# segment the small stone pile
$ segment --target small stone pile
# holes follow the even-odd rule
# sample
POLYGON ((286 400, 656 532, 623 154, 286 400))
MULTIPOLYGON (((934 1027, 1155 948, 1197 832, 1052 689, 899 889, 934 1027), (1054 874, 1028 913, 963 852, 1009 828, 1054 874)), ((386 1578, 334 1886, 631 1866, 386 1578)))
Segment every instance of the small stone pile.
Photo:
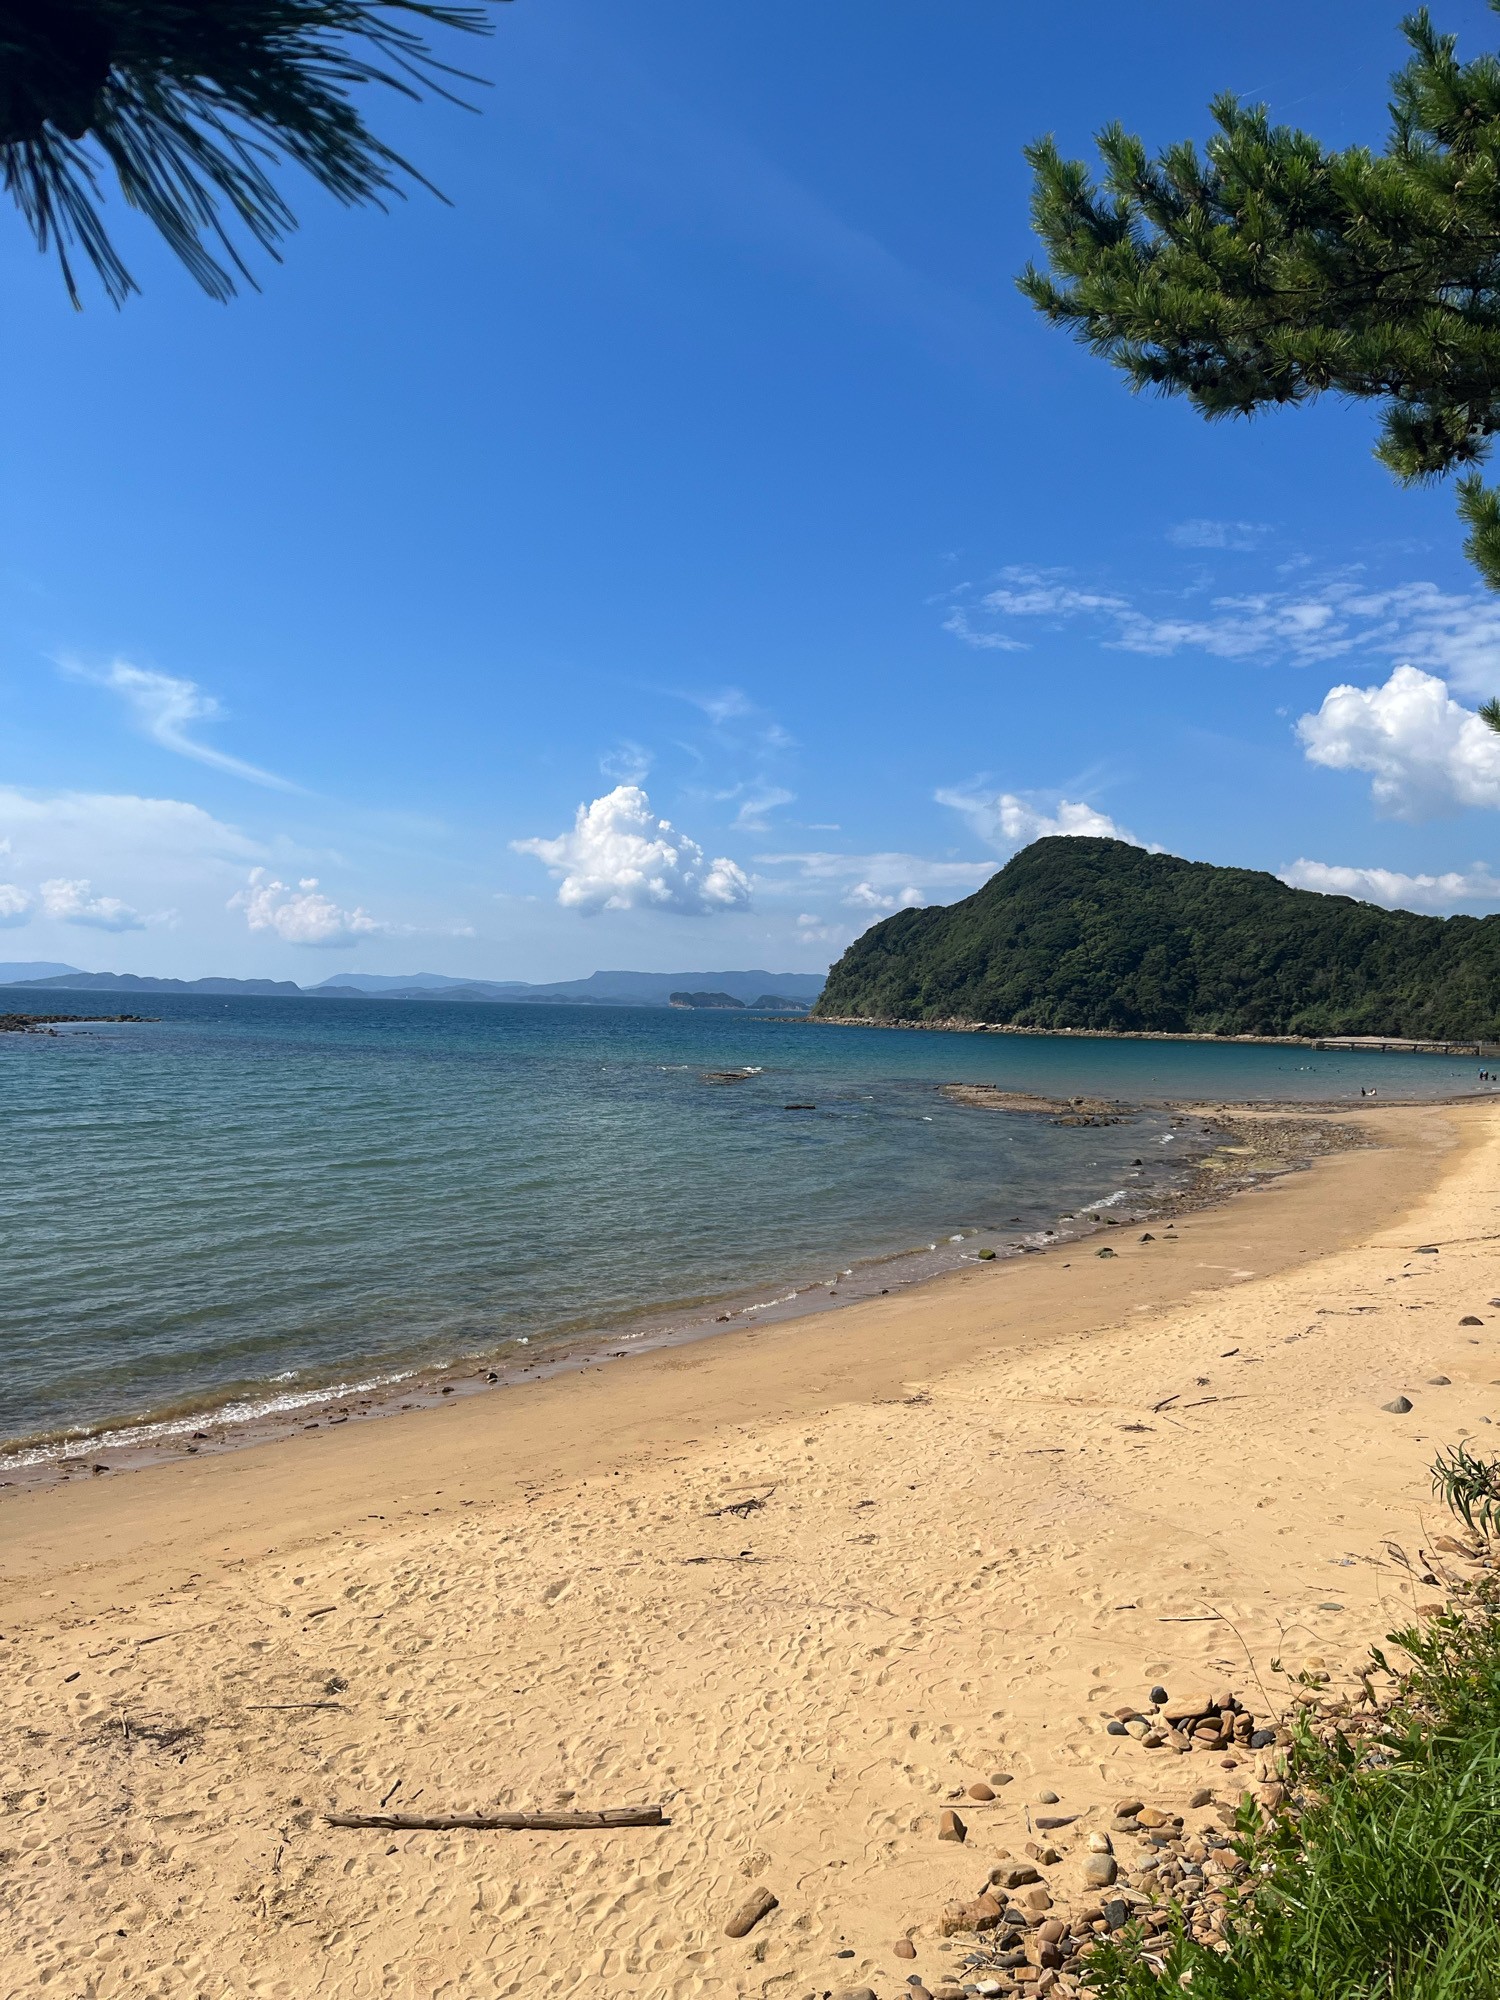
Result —
MULTIPOLYGON (((908 1981, 907 2000, 967 2000, 970 1995, 1037 1994, 1067 2000, 1083 1993, 1088 1953, 1097 1939, 1134 1924, 1148 1939, 1171 1932, 1174 1907, 1195 1936, 1210 1942, 1221 1933, 1245 1863, 1234 1851, 1235 1809, 1217 1802, 1212 1788, 1199 1787, 1189 1796, 1188 1812, 1212 1809, 1213 1819, 1191 1827, 1184 1815, 1128 1797, 1117 1802, 1108 1828, 1088 1831, 1082 1856, 1082 1894, 1071 1907, 1060 1907, 1066 1892, 1042 1873, 1066 1859, 1053 1840, 1028 1842, 1025 1860, 1003 1853, 974 1900, 949 1904, 938 1922, 941 1937, 982 1939, 962 1960, 960 1973, 930 1989, 914 1974, 908 1981)), ((1219 1752, 1224 1765, 1235 1770, 1247 1754, 1258 1753, 1261 1780, 1250 1795, 1266 1810, 1275 1810, 1286 1794, 1268 1770, 1269 1756, 1293 1739, 1281 1723, 1261 1723, 1229 1689, 1175 1699, 1156 1686, 1144 1709, 1122 1708, 1106 1724, 1109 1733, 1133 1737, 1149 1750, 1219 1752)), ((1034 1824, 1066 1843, 1073 1816, 1044 1816, 1034 1824)), ((942 1815, 943 1837, 964 1839, 963 1822, 949 1809, 942 1815)))
POLYGON ((1108 1734, 1132 1737, 1148 1749, 1166 1749, 1180 1753, 1190 1750, 1257 1750, 1292 1741, 1290 1732, 1277 1723, 1260 1724, 1229 1689, 1201 1695, 1195 1694, 1173 1700, 1163 1687, 1152 1688, 1146 1710, 1129 1707, 1119 1709, 1106 1725, 1108 1734))

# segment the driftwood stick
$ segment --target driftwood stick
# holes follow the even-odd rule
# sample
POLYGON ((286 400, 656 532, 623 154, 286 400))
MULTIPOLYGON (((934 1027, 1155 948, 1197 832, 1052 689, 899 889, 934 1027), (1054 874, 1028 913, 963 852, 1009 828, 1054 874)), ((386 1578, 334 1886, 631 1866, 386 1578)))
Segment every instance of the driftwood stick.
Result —
POLYGON ((601 1811, 521 1813, 517 1812, 423 1815, 401 1812, 364 1814, 331 1813, 324 1816, 327 1825, 393 1831, 418 1830, 545 1830, 566 1831, 669 1824, 660 1805, 611 1808, 601 1811))

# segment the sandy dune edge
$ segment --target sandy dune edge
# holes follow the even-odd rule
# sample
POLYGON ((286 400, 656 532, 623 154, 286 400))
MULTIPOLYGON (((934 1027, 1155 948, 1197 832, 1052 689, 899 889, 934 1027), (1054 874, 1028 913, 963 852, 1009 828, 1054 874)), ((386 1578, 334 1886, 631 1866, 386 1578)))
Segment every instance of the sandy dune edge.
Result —
POLYGON ((601 1376, 10 1501, 0 1511, 0 1662, 8 1767, 0 1829, 0 1992, 114 1995, 792 1995, 867 1982, 886 1997, 908 1970, 889 1949, 909 1929, 930 1984, 950 1961, 934 1940, 941 1903, 974 1890, 996 1848, 1025 1841, 1024 1809, 1044 1784, 1082 1814, 1127 1791, 1180 1801, 1194 1783, 1239 1783, 1207 1756, 1176 1759, 1103 1734, 1102 1716, 1152 1681, 1249 1681, 1238 1638, 1208 1612, 1230 1616, 1268 1681, 1270 1658, 1354 1663, 1411 1600, 1383 1542, 1424 1540, 1426 1465, 1436 1445, 1494 1416, 1500 1282, 1500 1123, 1490 1107, 1388 1110, 1371 1122, 1383 1143, 1182 1222, 1178 1241, 972 1271, 905 1298, 653 1356, 601 1376), (400 1779, 393 1806, 666 1804, 671 1827, 603 1835, 379 1834, 325 1829, 323 1806, 372 1807, 400 1779), (996 1805, 973 1810, 967 1849, 937 1844, 937 1810, 951 1786, 1013 1772, 996 1805), (729 1911, 761 1880, 782 1904, 746 1941, 721 1935, 729 1911), (1402 1418, 1378 1407, 1401 1390, 1416 1407, 1402 1418))

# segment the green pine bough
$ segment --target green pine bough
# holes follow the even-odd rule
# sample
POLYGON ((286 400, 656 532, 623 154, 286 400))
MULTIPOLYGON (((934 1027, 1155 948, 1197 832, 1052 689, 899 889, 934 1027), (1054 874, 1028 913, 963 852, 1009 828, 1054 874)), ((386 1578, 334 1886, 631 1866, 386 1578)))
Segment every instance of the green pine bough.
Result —
MULTIPOLYGON (((1132 1927, 1101 1943, 1091 1955, 1087 1990, 1094 2000, 1139 2000, 1179 1991, 1204 2000, 1494 2000, 1500 1989, 1500 1580, 1490 1568, 1475 1583, 1458 1586, 1449 1609, 1391 1637, 1409 1660, 1380 1711, 1342 1723, 1327 1741, 1302 1725, 1288 1759, 1288 1808, 1264 1815, 1250 1804, 1242 1808, 1235 1848, 1247 1866, 1218 1945, 1193 1937, 1180 1923, 1164 1941, 1132 1927)), ((1474 1459, 1459 1447, 1433 1467, 1434 1486, 1468 1527, 1500 1487, 1500 1464, 1474 1459)), ((1366 1684, 1392 1672, 1383 1652, 1375 1648, 1366 1684)))
POLYGON ((1408 485, 1455 474, 1468 554, 1489 587, 1500 589, 1500 493, 1478 474, 1500 423, 1500 60, 1488 53, 1464 64, 1424 9, 1402 23, 1413 54, 1393 79, 1392 124, 1384 150, 1327 148, 1307 132, 1270 123, 1266 109, 1223 95, 1211 105, 1217 129, 1201 150, 1185 141, 1153 157, 1117 123, 1097 135, 1101 180, 1046 138, 1026 150, 1034 173, 1033 220, 1050 268, 1028 267, 1017 282, 1036 307, 1122 371, 1134 388, 1184 396, 1207 418, 1240 416, 1333 393, 1383 405, 1378 458, 1408 485))
POLYGON ((78 261, 90 266, 117 306, 138 288, 110 233, 104 205, 109 173, 126 205, 142 214, 211 297, 228 299, 239 281, 254 282, 235 235, 237 229, 268 254, 297 225, 271 174, 283 159, 299 167, 343 203, 384 205, 408 178, 430 186, 412 165, 369 131, 352 93, 376 84, 413 99, 429 90, 453 99, 452 83, 478 81, 438 60, 423 36, 432 27, 476 35, 489 30, 487 5, 438 4, 436 0, 0 0, 0 174, 41 250, 56 254, 70 298, 79 305, 78 261))

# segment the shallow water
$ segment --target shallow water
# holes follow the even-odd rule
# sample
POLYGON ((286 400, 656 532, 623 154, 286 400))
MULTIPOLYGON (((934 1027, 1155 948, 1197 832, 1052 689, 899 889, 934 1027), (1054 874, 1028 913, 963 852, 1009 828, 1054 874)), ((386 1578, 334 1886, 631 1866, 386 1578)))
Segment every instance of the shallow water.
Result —
POLYGON ((1170 1176, 1186 1135, 1160 1107, 1115 1128, 1078 1129, 949 1104, 939 1083, 982 1080, 1045 1093, 1151 1099, 1357 1099, 1363 1083, 1390 1097, 1474 1089, 1477 1063, 1433 1057, 1318 1055, 1273 1048, 851 1030, 657 1009, 52 995, 0 990, 0 1011, 138 1006, 160 1021, 0 1039, 0 1438, 19 1439, 165 1412, 295 1402, 330 1383, 373 1380, 409 1368, 642 1325, 708 1302, 785 1293, 893 1253, 963 1241, 1010 1246, 1084 1205, 1170 1176))

